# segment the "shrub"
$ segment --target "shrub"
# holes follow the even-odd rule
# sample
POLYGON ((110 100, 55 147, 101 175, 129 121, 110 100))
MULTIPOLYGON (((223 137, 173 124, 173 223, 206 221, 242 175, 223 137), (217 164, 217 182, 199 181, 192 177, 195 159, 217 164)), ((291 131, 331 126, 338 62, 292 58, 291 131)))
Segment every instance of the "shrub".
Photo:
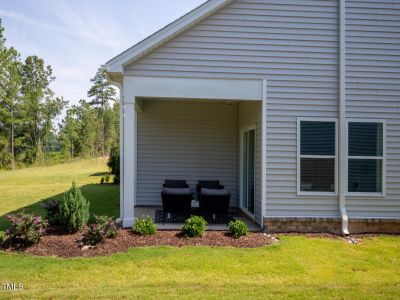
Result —
POLYGON ((87 224, 89 217, 89 203, 86 199, 82 194, 80 189, 77 186, 75 182, 73 182, 71 189, 65 193, 63 199, 60 204, 60 222, 67 230, 71 232, 75 232, 83 228, 87 224))
POLYGON ((183 225, 182 230, 182 232, 185 236, 190 237, 196 237, 201 236, 205 233, 207 223, 203 217, 199 216, 191 216, 191 217, 187 219, 183 225))
POLYGON ((115 176, 113 180, 115 184, 119 184, 120 182, 120 149, 118 143, 111 148, 109 159, 107 164, 110 169, 110 173, 115 176))
POLYGON ((6 239, 13 243, 20 243, 24 245, 30 245, 35 244, 39 242, 44 233, 47 222, 40 217, 29 214, 20 213, 13 215, 8 215, 7 218, 11 222, 11 226, 6 232, 6 239))
POLYGON ((105 180, 105 178, 103 177, 101 177, 100 184, 104 184, 105 180))
POLYGON ((60 225, 60 201, 56 200, 49 200, 44 203, 43 208, 46 210, 47 214, 47 219, 50 225, 60 225))
POLYGON ((108 183, 110 182, 110 176, 108 173, 105 177, 105 182, 108 183))
POLYGON ((114 238, 118 233, 116 222, 114 221, 112 217, 102 216, 95 216, 95 222, 89 225, 88 229, 84 235, 83 240, 87 243, 94 245, 103 242, 108 238, 114 238))
POLYGON ((248 228, 247 224, 240 220, 229 221, 228 227, 231 235, 235 238, 239 238, 239 237, 247 235, 249 231, 248 228))
POLYGON ((157 227, 151 217, 147 217, 140 219, 136 219, 134 224, 133 225, 133 231, 141 235, 152 235, 156 234, 157 230, 157 227))

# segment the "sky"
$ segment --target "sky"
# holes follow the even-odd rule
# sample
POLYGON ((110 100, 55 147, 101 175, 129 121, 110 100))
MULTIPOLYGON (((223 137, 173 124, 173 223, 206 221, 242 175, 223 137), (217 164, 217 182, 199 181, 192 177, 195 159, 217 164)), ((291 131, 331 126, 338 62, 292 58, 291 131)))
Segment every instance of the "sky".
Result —
POLYGON ((5 29, 6 45, 15 47, 20 53, 23 59, 29 55, 36 55, 44 59, 47 64, 51 65, 56 79, 51 86, 57 97, 62 96, 73 104, 78 103, 79 99, 87 98, 87 92, 90 86, 90 80, 94 75, 99 67, 113 57, 205 2, 204 0, 63 0, 0 0, 0 15, 5 29))

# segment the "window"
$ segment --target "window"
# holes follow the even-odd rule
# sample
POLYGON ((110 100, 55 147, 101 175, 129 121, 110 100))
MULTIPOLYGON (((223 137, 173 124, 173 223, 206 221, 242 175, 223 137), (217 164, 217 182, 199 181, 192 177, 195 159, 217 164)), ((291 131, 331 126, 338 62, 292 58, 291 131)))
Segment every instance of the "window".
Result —
POLYGON ((297 173, 298 178, 297 191, 298 195, 335 195, 337 190, 336 188, 337 176, 337 149, 336 120, 318 119, 306 119, 298 118, 298 146, 297 150, 298 154, 297 165, 298 172, 297 173))
POLYGON ((364 195, 369 193, 378 194, 384 194, 384 167, 385 163, 384 158, 384 129, 385 125, 383 122, 369 121, 360 121, 356 122, 350 121, 348 123, 348 193, 361 193, 364 195))

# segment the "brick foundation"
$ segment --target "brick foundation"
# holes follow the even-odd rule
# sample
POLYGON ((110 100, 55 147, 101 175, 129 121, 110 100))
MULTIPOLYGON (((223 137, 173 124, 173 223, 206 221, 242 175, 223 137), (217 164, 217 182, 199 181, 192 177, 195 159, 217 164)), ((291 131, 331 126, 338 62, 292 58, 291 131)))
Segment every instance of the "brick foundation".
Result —
MULTIPOLYGON (((337 218, 294 218, 264 218, 265 231, 269 233, 289 233, 293 232, 302 233, 318 233, 325 232, 337 234, 341 234, 341 219, 337 218)), ((394 219, 349 219, 349 230, 351 234, 360 233, 400 233, 400 220, 394 219)))
POLYGON ((395 233, 400 234, 400 219, 349 219, 349 230, 351 234, 360 233, 395 233))

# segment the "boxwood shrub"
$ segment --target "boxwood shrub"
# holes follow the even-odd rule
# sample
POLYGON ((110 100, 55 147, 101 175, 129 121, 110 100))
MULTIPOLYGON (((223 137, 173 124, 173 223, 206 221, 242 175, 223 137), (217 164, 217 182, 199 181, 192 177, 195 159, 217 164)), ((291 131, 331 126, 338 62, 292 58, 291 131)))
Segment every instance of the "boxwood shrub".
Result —
POLYGON ((233 236, 235 238, 239 238, 239 237, 247 235, 249 231, 248 228, 247 224, 240 220, 233 220, 235 221, 230 221, 228 225, 229 231, 232 237, 233 236))
POLYGON ((187 237, 198 237, 203 235, 206 230, 206 227, 207 223, 203 217, 199 216, 191 216, 191 217, 187 219, 183 225, 182 230, 183 235, 187 237))
POLYGON ((142 235, 152 235, 156 234, 157 230, 157 227, 151 217, 147 216, 148 217, 140 218, 136 219, 133 225, 133 228, 132 228, 135 233, 142 235))

